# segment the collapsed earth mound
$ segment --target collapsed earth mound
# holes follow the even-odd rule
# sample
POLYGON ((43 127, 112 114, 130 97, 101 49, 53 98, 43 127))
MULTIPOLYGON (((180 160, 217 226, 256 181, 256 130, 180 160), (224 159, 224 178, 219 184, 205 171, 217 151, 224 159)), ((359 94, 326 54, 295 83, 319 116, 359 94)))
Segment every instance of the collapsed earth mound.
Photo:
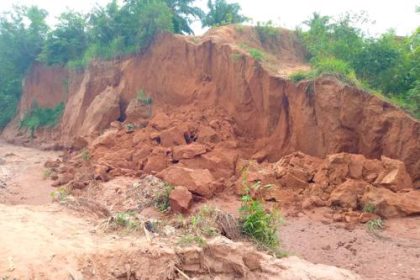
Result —
MULTIPOLYGON (((92 63, 85 71, 71 71, 61 68, 35 65, 26 78, 18 117, 3 131, 3 136, 10 141, 38 144, 47 142, 56 147, 69 148, 72 155, 84 148, 83 157, 90 160, 88 173, 95 179, 105 180, 120 175, 154 174, 175 185, 185 186, 193 195, 208 198, 221 191, 237 189, 238 181, 243 175, 244 160, 253 160, 257 163, 278 165, 282 157, 297 151, 316 158, 316 164, 295 179, 287 172, 284 185, 277 173, 269 183, 277 183, 275 190, 292 189, 294 200, 307 205, 317 204, 333 205, 356 210, 368 202, 376 202, 379 209, 384 197, 392 199, 393 208, 381 211, 383 216, 418 214, 419 210, 412 203, 419 194, 412 189, 420 187, 420 123, 392 105, 366 92, 348 85, 331 76, 325 76, 312 81, 305 81, 295 84, 284 76, 294 71, 308 68, 304 58, 305 54, 295 34, 286 30, 263 44, 254 29, 246 27, 240 30, 231 26, 210 31, 202 37, 189 37, 161 34, 145 53, 113 61, 92 63), (64 101, 65 108, 61 121, 55 129, 37 129, 32 140, 19 127, 19 122, 35 101, 40 106, 52 106, 64 101), (357 196, 344 199, 350 189, 357 189, 357 196), (255 50, 265 54, 261 57, 255 57, 255 50)), ((62 169, 57 185, 73 182, 80 188, 89 184, 80 184, 78 169, 81 160, 81 156, 69 161, 69 168, 62 169)), ((267 180, 265 178, 254 178, 251 182, 267 180)))

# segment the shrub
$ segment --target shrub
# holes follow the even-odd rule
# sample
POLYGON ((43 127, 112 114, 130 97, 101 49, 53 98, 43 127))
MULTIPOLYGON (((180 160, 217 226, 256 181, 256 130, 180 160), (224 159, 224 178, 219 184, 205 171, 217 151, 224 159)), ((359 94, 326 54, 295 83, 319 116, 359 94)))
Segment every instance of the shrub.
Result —
POLYGON ((267 213, 264 208, 262 202, 255 200, 248 194, 242 197, 242 205, 240 209, 240 221, 242 232, 268 248, 273 249, 277 248, 279 245, 278 232, 278 227, 281 222, 280 214, 276 211, 267 213))
POLYGON ((291 74, 289 77, 294 83, 296 83, 303 80, 307 79, 310 76, 308 71, 298 71, 296 72, 291 74))
POLYGON ((248 50, 249 54, 257 61, 260 62, 265 59, 263 58, 265 57, 263 52, 260 50, 255 48, 251 48, 248 50))
POLYGON ((274 26, 273 27, 272 21, 267 21, 269 22, 257 22, 257 26, 255 28, 258 35, 259 39, 261 43, 266 43, 267 41, 275 39, 277 37, 279 33, 279 29, 274 26))
POLYGON ((59 103, 56 107, 52 108, 43 108, 36 105, 34 107, 30 112, 26 113, 23 119, 20 124, 20 128, 26 128, 30 130, 32 136, 38 127, 53 127, 56 125, 64 110, 64 103, 59 103))
POLYGON ((156 198, 155 199, 155 207, 160 210, 158 211, 165 212, 169 211, 170 206, 169 202, 169 198, 170 194, 174 187, 171 185, 166 183, 164 186, 163 190, 158 193, 156 198))

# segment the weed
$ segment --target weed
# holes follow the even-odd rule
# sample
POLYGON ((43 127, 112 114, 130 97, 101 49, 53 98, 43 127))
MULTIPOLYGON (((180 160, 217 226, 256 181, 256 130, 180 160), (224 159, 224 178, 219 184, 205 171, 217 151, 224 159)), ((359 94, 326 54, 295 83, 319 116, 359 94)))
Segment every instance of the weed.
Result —
POLYGON ((51 176, 53 172, 51 169, 45 169, 43 173, 43 179, 45 180, 51 177, 51 176))
POLYGON ((198 234, 202 234, 208 237, 210 237, 218 235, 219 233, 218 229, 214 226, 215 222, 215 216, 216 210, 215 208, 211 206, 206 205, 202 207, 201 207, 197 214, 196 214, 191 217, 191 230, 196 233, 198 234))
POLYGON ((272 21, 267 21, 269 22, 257 22, 257 26, 255 28, 258 35, 259 39, 261 43, 265 43, 270 40, 272 40, 277 37, 279 33, 279 29, 274 26, 273 25, 272 21))
POLYGON ((265 57, 262 51, 258 49, 254 48, 250 48, 248 51, 249 53, 256 61, 261 62, 264 58, 265 57))
POLYGON ((126 131, 129 132, 133 132, 135 129, 136 128, 134 124, 130 123, 126 125, 126 131))
POLYGON ((368 231, 373 232, 377 232, 375 231, 382 230, 384 227, 384 223, 382 219, 380 218, 376 218, 378 219, 374 219, 367 222, 367 227, 368 231))
POLYGON ((289 77, 294 83, 296 83, 306 79, 308 79, 309 73, 308 71, 298 71, 296 72, 291 74, 289 77))
POLYGON ((249 46, 245 44, 241 44, 240 47, 248 52, 248 54, 256 60, 256 61, 260 62, 264 60, 265 59, 265 55, 263 51, 259 49, 250 47, 249 46))
POLYGON ((277 229, 281 222, 282 218, 278 211, 274 211, 269 213, 266 212, 261 202, 252 198, 249 194, 242 196, 242 205, 240 209, 240 222, 242 230, 244 234, 249 236, 258 242, 269 248, 277 248, 279 245, 279 241, 277 233, 277 229))
POLYGON ((170 208, 169 199, 170 193, 173 189, 174 188, 172 185, 165 183, 163 190, 158 193, 156 198, 155 199, 155 207, 160 210, 158 211, 164 212, 168 212, 170 208))
POLYGON ((375 213, 376 211, 376 207, 375 205, 371 203, 366 203, 368 204, 365 204, 362 210, 364 211, 362 212, 369 213, 375 213))
POLYGON ((50 193, 50 194, 54 202, 55 201, 62 202, 66 201, 68 196, 70 195, 70 191, 65 187, 61 187, 54 191, 50 193))
POLYGON ((129 230, 135 230, 139 228, 139 222, 135 220, 134 214, 131 212, 118 212, 113 218, 113 220, 117 226, 121 227, 126 228, 129 230))
POLYGON ((177 244, 181 246, 189 246, 195 244, 201 247, 203 247, 207 245, 206 240, 202 237, 197 235, 187 234, 182 236, 178 239, 177 244))
POLYGON ((153 101, 151 97, 147 96, 144 90, 142 89, 138 91, 137 96, 137 100, 143 104, 146 105, 151 105, 153 101))
POLYGON ((83 161, 88 161, 92 158, 91 157, 90 153, 88 149, 83 149, 81 153, 81 158, 82 156, 83 161))

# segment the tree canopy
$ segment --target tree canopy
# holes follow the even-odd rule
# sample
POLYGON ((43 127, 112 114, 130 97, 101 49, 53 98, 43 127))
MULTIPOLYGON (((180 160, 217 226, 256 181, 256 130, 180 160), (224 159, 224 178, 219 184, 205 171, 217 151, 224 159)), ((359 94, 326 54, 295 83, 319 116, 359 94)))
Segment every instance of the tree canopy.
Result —
POLYGON ((230 24, 243 23, 249 19, 241 14, 241 8, 239 4, 235 3, 228 4, 225 0, 208 0, 207 6, 209 10, 208 14, 203 17, 202 22, 203 27, 209 26, 207 27, 212 27, 230 24))

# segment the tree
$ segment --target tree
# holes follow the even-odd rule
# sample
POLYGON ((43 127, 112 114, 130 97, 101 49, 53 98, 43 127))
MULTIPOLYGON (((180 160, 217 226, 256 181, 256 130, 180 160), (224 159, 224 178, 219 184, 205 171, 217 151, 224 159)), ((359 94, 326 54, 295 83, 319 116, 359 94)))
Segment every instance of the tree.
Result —
POLYGON ((77 12, 72 11, 68 11, 60 15, 56 29, 49 33, 45 42, 42 52, 39 56, 39 60, 47 64, 66 64, 68 61, 73 60, 80 59, 87 47, 87 35, 85 30, 86 22, 86 16, 77 12))
POLYGON ((166 0, 166 3, 170 9, 173 17, 173 29, 175 33, 179 33, 192 34, 194 33, 190 26, 193 21, 197 19, 200 19, 204 17, 204 12, 199 8, 192 5, 196 0, 166 0))
POLYGON ((210 27, 225 25, 239 23, 243 23, 249 19, 241 14, 241 8, 239 4, 235 3, 229 4, 224 0, 214 0, 216 1, 209 0, 207 4, 209 11, 202 20, 202 26, 205 27, 207 26, 210 27))
POLYGON ((47 12, 35 6, 28 7, 20 6, 15 6, 11 12, 5 13, 0 16, 0 128, 3 128, 15 114, 16 108, 21 92, 21 81, 28 68, 32 65, 42 48, 48 28, 45 20, 47 12))

